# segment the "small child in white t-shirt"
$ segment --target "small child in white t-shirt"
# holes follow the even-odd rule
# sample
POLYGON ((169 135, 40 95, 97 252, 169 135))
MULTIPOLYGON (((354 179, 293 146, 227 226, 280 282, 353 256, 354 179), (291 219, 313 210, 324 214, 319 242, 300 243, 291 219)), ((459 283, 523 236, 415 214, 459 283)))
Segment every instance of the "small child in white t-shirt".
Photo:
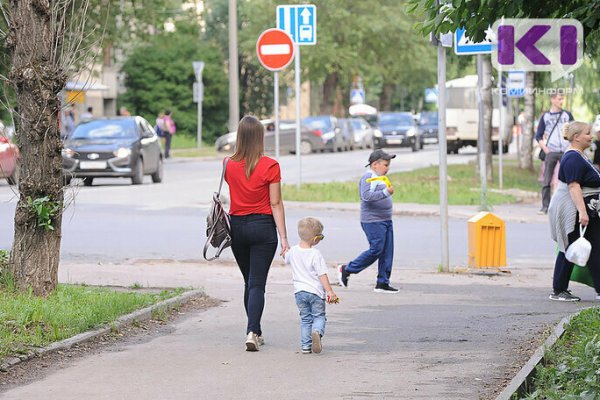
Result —
POLYGON ((298 232, 301 239, 299 245, 293 246, 284 256, 285 262, 292 266, 294 293, 300 316, 301 338, 301 350, 303 354, 320 353, 322 349, 321 339, 325 332, 326 317, 325 310, 325 302, 332 303, 337 302, 337 297, 332 289, 328 278, 326 263, 320 251, 313 247, 324 239, 322 223, 318 219, 311 217, 301 219, 298 223, 298 232))

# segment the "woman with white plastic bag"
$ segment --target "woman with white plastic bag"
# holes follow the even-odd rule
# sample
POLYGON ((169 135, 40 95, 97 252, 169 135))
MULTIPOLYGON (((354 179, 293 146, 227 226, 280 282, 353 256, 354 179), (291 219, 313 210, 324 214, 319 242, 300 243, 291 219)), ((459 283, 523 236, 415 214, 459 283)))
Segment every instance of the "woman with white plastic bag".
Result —
POLYGON ((581 257, 585 251, 585 242, 581 248, 582 240, 569 253, 568 260, 565 253, 582 235, 592 245, 587 265, 591 273, 596 291, 596 300, 600 299, 600 173, 583 152, 592 144, 591 126, 583 122, 570 122, 563 127, 562 134, 571 144, 560 161, 559 184, 556 192, 552 197, 549 209, 549 215, 552 239, 558 243, 558 253, 555 264, 553 282, 553 291, 549 298, 556 301, 580 301, 579 297, 573 295, 568 289, 569 281, 574 265, 569 259, 577 261, 585 261, 581 257), (572 257, 570 253, 578 253, 572 257))

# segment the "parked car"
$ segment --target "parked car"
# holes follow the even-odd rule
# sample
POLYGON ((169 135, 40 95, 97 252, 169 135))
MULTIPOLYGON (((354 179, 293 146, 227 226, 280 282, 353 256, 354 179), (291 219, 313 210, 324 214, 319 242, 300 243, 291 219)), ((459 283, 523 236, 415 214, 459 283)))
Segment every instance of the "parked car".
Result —
POLYGON ((19 171, 18 162, 20 154, 17 146, 11 142, 10 137, 4 133, 4 125, 0 131, 0 178, 6 179, 9 185, 16 185, 18 181, 18 177, 19 171))
POLYGON ((137 116, 119 117, 95 119, 80 123, 65 142, 62 152, 63 168, 66 184, 70 182, 72 178, 83 178, 84 185, 91 186, 95 177, 129 177, 134 185, 141 184, 145 175, 151 175, 153 183, 160 183, 163 179, 163 155, 159 138, 153 128, 144 118, 137 116))
POLYGON ((343 134, 340 128, 336 117, 329 115, 321 115, 319 116, 315 116, 305 117, 302 121, 302 125, 303 125, 312 130, 320 132, 320 136, 326 149, 333 152, 338 151, 343 151, 347 144, 344 140, 343 134))
POLYGON ((438 113, 435 111, 425 111, 420 113, 418 124, 422 133, 424 143, 438 143, 438 113))
MULTIPOLYGON (((295 121, 288 121, 284 120, 279 122, 280 154, 295 153, 296 147, 296 126, 295 121)), ((324 146, 320 131, 312 130, 302 126, 301 135, 301 154, 310 154, 310 153, 323 150, 324 146)), ((265 135, 264 142, 265 152, 271 154, 275 154, 275 132, 273 120, 268 119, 261 121, 265 127, 265 135)), ((217 151, 230 152, 234 152, 237 136, 237 132, 230 132, 219 137, 214 144, 217 151)))
POLYGON ((406 147, 411 147, 413 152, 423 148, 423 138, 421 132, 416 123, 411 113, 407 112, 380 112, 378 118, 378 127, 382 136, 376 135, 374 144, 375 148, 380 148, 393 146, 406 147))

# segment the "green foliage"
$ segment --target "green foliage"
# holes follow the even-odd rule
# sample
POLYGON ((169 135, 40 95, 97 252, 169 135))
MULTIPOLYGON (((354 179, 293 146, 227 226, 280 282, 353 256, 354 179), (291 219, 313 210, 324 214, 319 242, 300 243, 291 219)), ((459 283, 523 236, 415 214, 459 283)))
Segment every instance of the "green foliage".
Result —
POLYGON ((535 368, 535 376, 532 383, 532 388, 520 398, 531 400, 594 399, 600 398, 600 335, 600 308, 595 307, 584 310, 571 320, 563 335, 550 350, 545 353, 543 362, 535 368))
POLYGON ((224 61, 221 53, 215 45, 205 40, 199 40, 199 32, 185 22, 176 25, 176 31, 154 36, 146 43, 135 48, 121 70, 126 73, 126 81, 127 91, 121 98, 122 103, 128 107, 132 113, 142 115, 153 124, 158 113, 167 109, 171 110, 177 126, 177 134, 195 136, 197 129, 197 106, 192 100, 192 89, 195 77, 191 62, 200 60, 206 62, 203 73, 204 89, 203 114, 203 137, 211 141, 226 132, 228 89, 227 79, 223 69, 224 61))
POLYGON ((56 202, 52 200, 47 196, 44 197, 33 199, 30 197, 27 198, 27 204, 30 209, 35 213, 37 221, 37 226, 42 227, 47 230, 54 230, 54 226, 52 224, 53 220, 58 214, 60 210, 60 205, 56 202))
POLYGON ((46 298, 39 298, 30 293, 12 292, 0 289, 0 358, 11 355, 28 353, 33 348, 45 346, 54 341, 59 341, 102 325, 110 324, 123 315, 182 293, 183 289, 170 290, 159 293, 118 292, 107 289, 69 285, 59 285, 56 291, 46 298))

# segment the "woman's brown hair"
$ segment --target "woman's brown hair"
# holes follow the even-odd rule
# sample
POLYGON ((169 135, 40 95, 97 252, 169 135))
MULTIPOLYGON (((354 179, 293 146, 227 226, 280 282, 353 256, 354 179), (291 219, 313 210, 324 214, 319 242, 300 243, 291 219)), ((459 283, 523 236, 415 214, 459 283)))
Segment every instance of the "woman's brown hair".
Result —
POLYGON ((245 171, 247 179, 249 179, 263 153, 264 147, 264 128, 258 119, 252 116, 245 116, 240 120, 237 131, 236 150, 231 159, 238 162, 243 160, 246 162, 245 171))

